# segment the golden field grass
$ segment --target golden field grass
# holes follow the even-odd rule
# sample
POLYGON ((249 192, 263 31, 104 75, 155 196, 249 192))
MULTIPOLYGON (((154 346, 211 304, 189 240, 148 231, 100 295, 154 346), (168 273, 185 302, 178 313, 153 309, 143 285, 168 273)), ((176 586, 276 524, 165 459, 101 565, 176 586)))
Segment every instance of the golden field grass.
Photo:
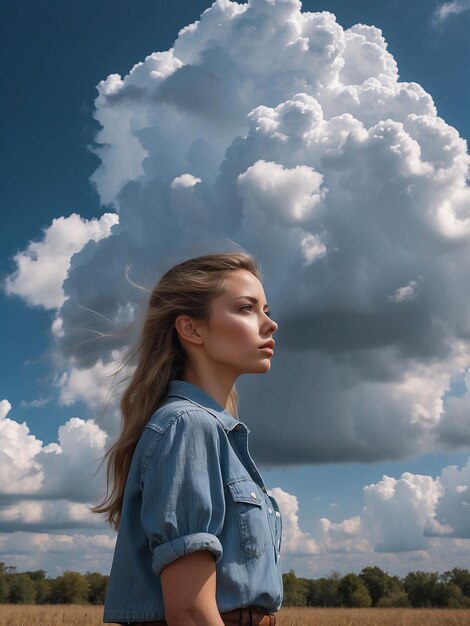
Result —
MULTIPOLYGON (((277 626, 466 626, 470 626, 470 609, 353 609, 289 608, 281 608, 277 615, 277 626)), ((103 608, 99 606, 65 605, 42 606, 28 605, 0 605, 0 626, 97 626, 102 625, 102 614, 103 608)))
POLYGON ((470 609, 374 609, 304 608, 286 608, 280 609, 276 622, 276 626, 415 626, 465 626, 470 625, 470 609))

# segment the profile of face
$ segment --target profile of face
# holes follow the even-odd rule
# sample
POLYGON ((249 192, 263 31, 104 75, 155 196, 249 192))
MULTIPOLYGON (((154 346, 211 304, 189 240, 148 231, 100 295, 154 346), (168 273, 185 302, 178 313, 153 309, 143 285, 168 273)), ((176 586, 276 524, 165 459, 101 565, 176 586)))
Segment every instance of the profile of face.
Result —
POLYGON ((268 315, 269 309, 262 284, 257 277, 247 270, 241 269, 232 271, 226 281, 224 293, 214 299, 211 306, 211 318, 209 327, 203 330, 203 339, 206 355, 213 361, 232 368, 237 373, 261 373, 270 369, 273 350, 262 349, 261 346, 271 340, 274 332, 278 329, 278 324, 268 315))
POLYGON ((236 376, 246 373, 264 373, 270 369, 273 350, 260 347, 272 340, 273 333, 278 329, 278 324, 268 316, 269 309, 262 284, 257 277, 247 270, 240 269, 230 272, 224 286, 224 291, 211 302, 211 319, 207 325, 202 323, 197 325, 198 342, 193 338, 192 343, 198 345, 203 354, 199 353, 201 360, 211 367, 215 365, 218 371, 222 368, 236 376))

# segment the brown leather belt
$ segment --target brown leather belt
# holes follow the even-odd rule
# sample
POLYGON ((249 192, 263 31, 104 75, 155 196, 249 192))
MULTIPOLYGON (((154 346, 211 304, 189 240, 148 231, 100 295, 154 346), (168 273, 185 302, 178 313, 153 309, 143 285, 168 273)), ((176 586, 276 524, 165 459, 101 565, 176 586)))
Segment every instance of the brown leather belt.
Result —
MULTIPOLYGON (((275 626, 276 622, 276 617, 274 613, 267 613, 253 607, 245 607, 247 608, 236 609, 226 612, 220 614, 223 622, 227 626, 275 626)), ((165 620, 155 620, 157 621, 135 622, 128 622, 129 625, 134 626, 168 626, 167 621, 165 620)))
POLYGON ((269 613, 259 610, 254 607, 249 607, 245 608, 237 609, 225 613, 221 613, 221 617, 224 623, 228 626, 236 625, 241 626, 275 626, 276 622, 276 617, 274 613, 269 613))

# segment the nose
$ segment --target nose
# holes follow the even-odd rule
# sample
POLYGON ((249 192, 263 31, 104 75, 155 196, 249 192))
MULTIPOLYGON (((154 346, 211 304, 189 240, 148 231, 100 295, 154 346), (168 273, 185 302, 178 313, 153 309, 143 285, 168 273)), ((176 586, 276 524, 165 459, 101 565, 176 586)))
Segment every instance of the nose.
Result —
POLYGON ((269 330, 272 334, 274 332, 278 329, 278 324, 271 318, 268 315, 267 318, 267 328, 270 329, 265 332, 269 332, 269 330))

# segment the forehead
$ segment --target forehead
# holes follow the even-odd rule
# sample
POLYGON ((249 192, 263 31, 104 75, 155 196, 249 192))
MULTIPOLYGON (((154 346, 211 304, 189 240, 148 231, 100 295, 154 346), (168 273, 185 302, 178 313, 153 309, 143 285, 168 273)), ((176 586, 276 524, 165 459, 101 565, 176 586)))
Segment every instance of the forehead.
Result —
POLYGON ((264 290, 262 284, 257 277, 247 270, 239 269, 231 272, 225 282, 225 290, 223 295, 226 298, 235 298, 244 295, 250 295, 254 297, 258 297, 264 298, 264 290))

